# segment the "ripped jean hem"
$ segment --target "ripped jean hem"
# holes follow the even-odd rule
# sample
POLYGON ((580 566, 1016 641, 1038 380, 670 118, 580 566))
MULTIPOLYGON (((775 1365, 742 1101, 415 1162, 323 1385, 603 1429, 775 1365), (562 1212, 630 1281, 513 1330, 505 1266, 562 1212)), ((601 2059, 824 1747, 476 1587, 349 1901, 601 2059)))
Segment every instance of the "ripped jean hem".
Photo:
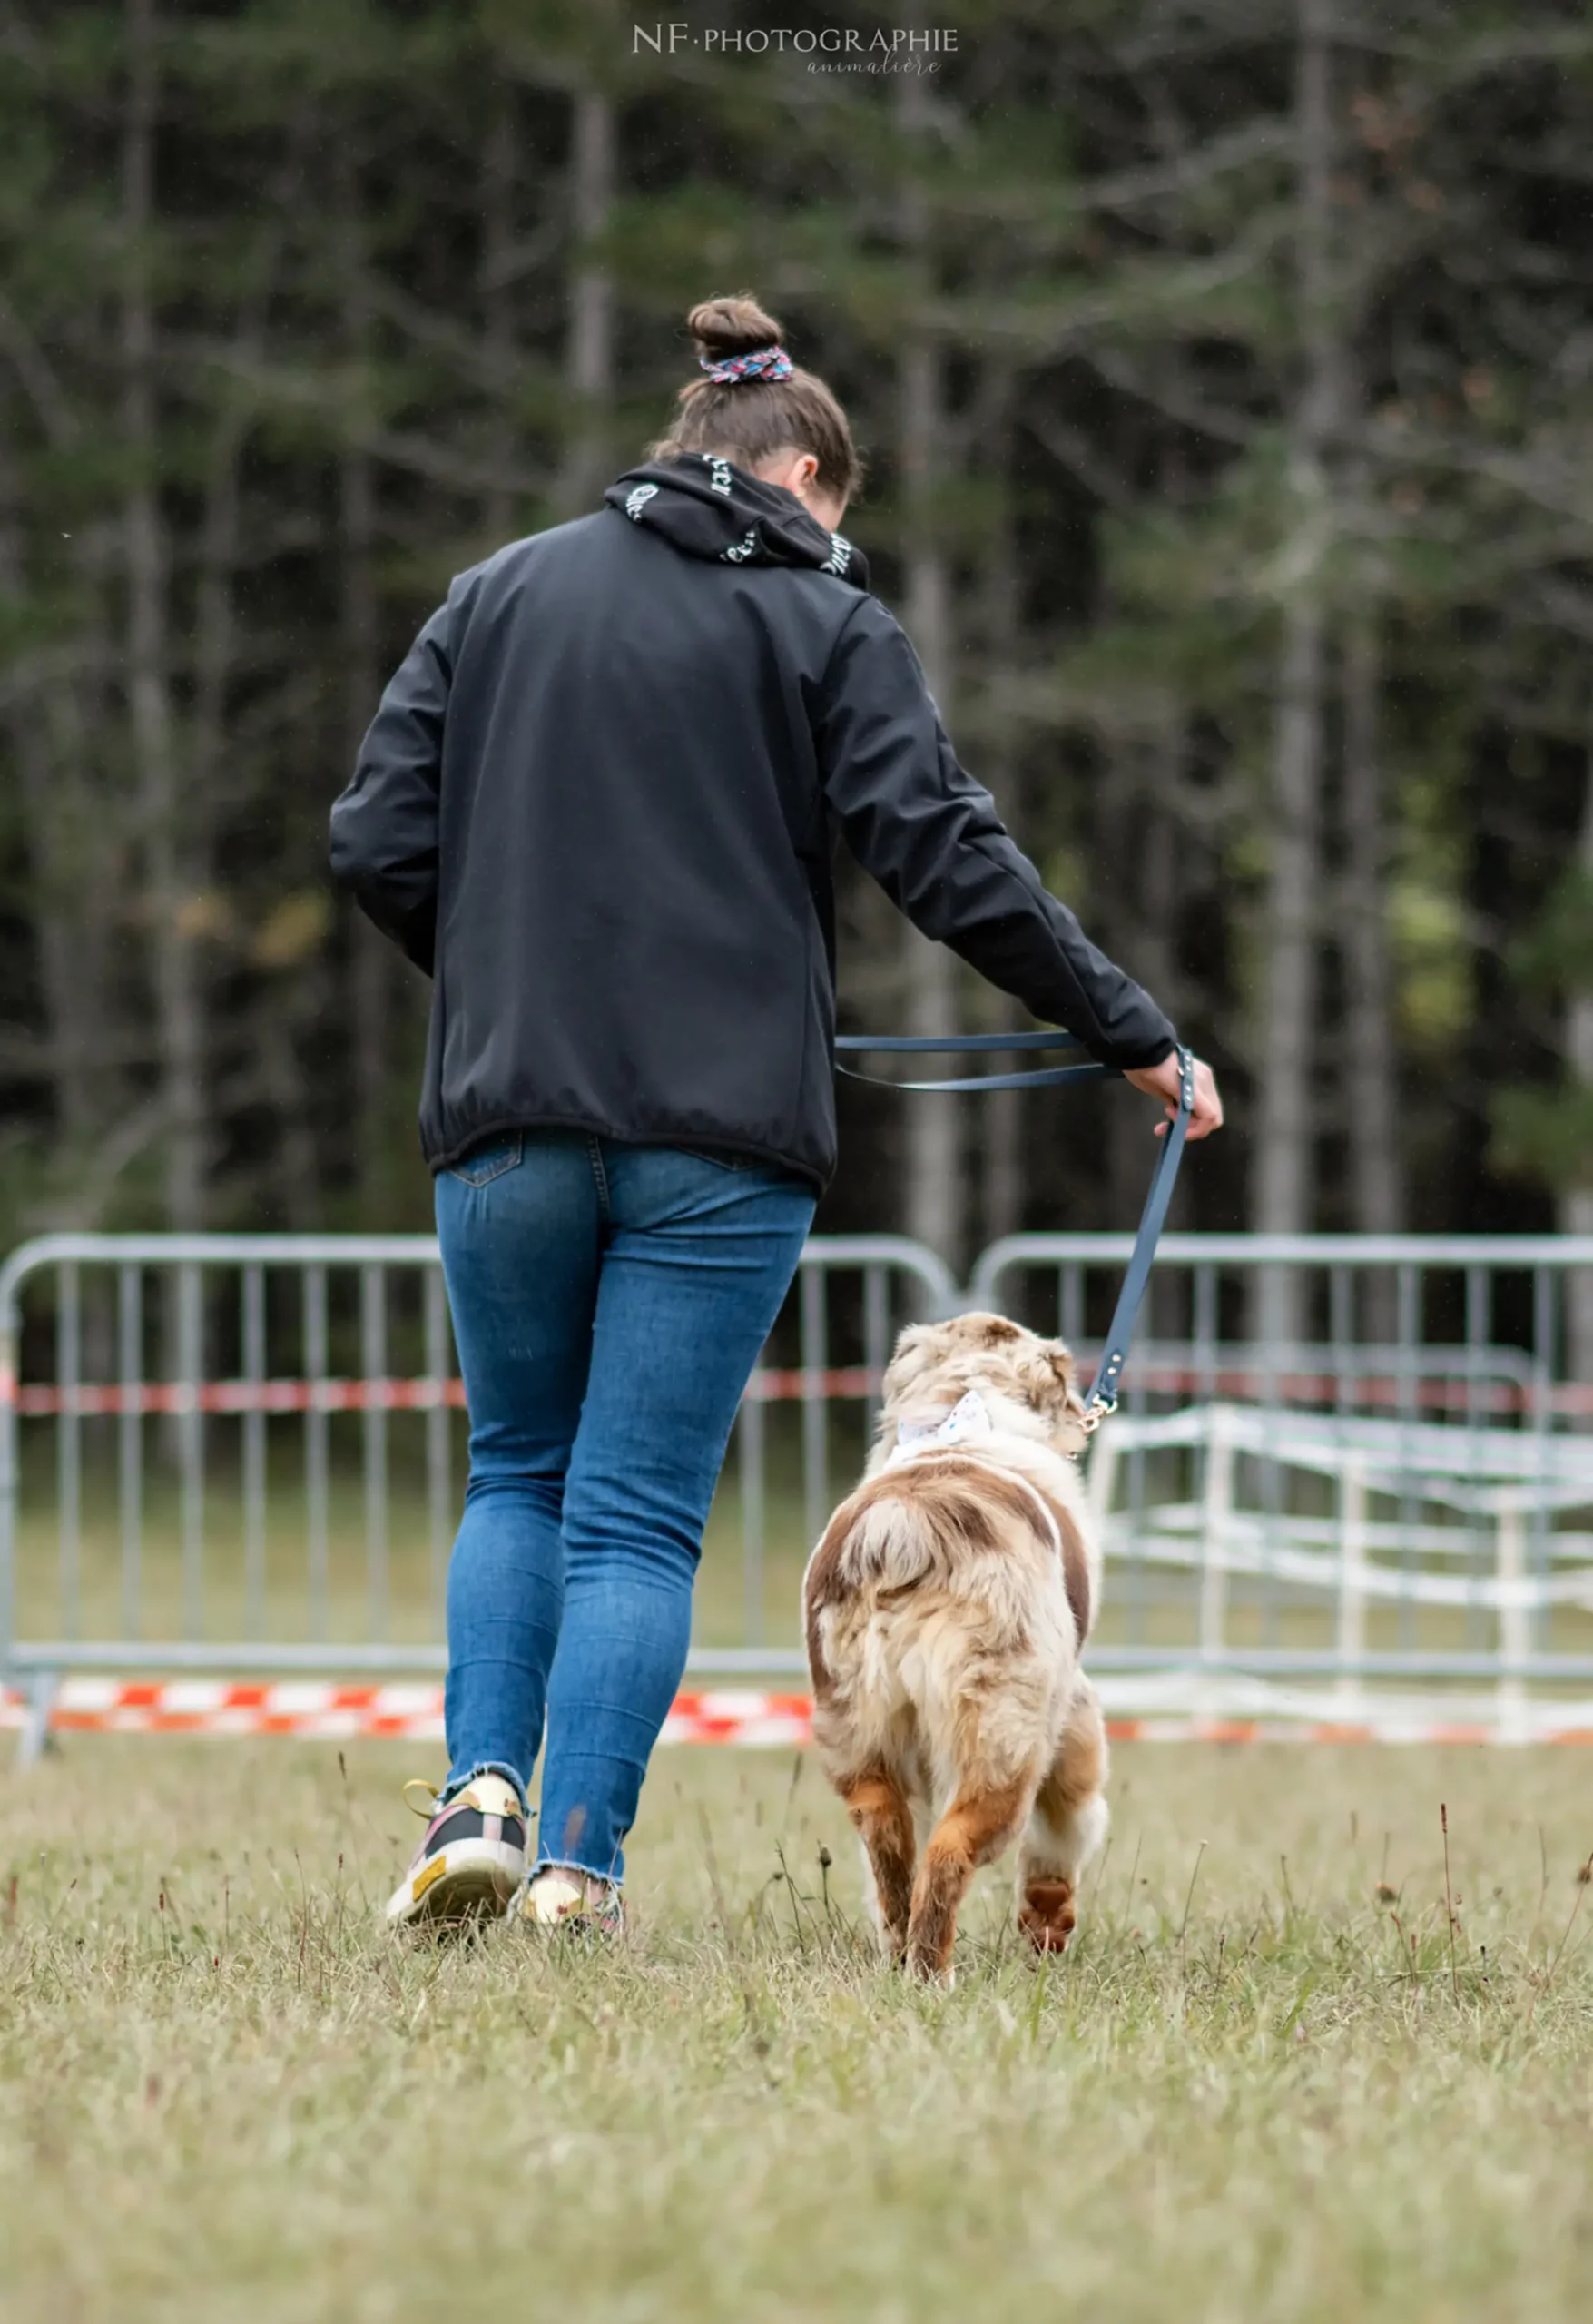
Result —
POLYGON ((534 1880, 546 1871, 580 1873, 598 1881, 617 1892, 623 1889, 623 1876, 616 1876, 612 1867, 605 1869, 580 1859, 541 1856, 530 1867, 527 1879, 534 1880))

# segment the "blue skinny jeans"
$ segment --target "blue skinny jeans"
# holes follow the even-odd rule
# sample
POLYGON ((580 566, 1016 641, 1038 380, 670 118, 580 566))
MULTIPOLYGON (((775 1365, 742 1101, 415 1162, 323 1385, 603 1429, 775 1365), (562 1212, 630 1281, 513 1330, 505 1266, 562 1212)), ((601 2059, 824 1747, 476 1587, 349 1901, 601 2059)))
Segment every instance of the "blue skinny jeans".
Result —
POLYGON ((618 1881, 648 1759, 684 1669, 701 1538, 740 1399, 793 1277, 815 1206, 809 1186, 775 1167, 665 1147, 633 1147, 576 1131, 513 1132, 486 1141, 436 1179, 436 1220, 470 1419, 469 1483, 448 1573, 446 1722, 450 1764, 445 1799, 483 1772, 501 1773, 526 1794, 546 1723, 536 1866, 564 1864, 618 1881))

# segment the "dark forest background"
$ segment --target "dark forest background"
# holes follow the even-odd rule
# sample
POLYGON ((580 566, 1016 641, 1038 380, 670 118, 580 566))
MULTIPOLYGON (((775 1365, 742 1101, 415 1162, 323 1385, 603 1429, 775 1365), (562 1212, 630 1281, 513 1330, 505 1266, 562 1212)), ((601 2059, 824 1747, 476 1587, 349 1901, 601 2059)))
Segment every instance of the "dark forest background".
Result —
MULTIPOLYGON (((328 891, 324 825, 384 680, 453 574, 509 537, 586 509, 662 425, 693 359, 679 319, 697 298, 750 286, 850 407, 872 476, 847 526, 917 645, 959 751, 1086 928, 1151 987, 1222 1075, 1232 1127, 1185 1175, 1180 1223, 1217 1228, 1593 1228, 1593 32, 1584 6, 1478 0, 959 0, 944 15, 849 7, 675 8, 676 42, 605 0, 6 0, 0 48, 0 1241, 46 1226, 423 1226, 430 1202, 412 1123, 427 986, 328 891), (825 26, 860 35, 850 60, 804 44, 825 26)), ((843 1164, 821 1223, 919 1233, 957 1260, 1013 1227, 1130 1225, 1151 1160, 1146 1106, 1126 1092, 910 1102, 843 1088, 843 1164)), ((998 1029, 1017 1018, 851 876, 843 883, 843 1023, 854 1029, 998 1029)))

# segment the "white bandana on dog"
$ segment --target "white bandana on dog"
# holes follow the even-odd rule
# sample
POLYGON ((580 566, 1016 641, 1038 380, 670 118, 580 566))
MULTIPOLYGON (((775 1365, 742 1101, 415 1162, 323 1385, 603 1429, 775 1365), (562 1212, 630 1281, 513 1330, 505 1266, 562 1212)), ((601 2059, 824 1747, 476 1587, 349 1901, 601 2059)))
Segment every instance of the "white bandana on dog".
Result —
POLYGON ((905 1419, 899 1424, 897 1443, 888 1459, 887 1465, 929 1452, 988 1439, 995 1433, 993 1423, 981 1393, 972 1389, 936 1422, 905 1419))

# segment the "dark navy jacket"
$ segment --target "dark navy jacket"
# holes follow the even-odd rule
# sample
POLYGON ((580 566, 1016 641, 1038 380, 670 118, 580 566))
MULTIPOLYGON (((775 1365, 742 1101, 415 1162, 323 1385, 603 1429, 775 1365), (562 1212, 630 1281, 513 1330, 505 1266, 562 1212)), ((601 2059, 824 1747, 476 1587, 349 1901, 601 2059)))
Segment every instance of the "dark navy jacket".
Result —
POLYGON ((496 1131, 553 1126, 767 1158, 823 1187, 834 1168, 832 852, 838 834, 917 926, 1111 1066, 1154 1065, 1174 1046, 1174 1029, 1143 990, 1094 948, 1005 832, 989 796, 958 763, 909 639, 869 588, 861 554, 818 524, 793 496, 723 461, 693 456, 630 472, 593 515, 515 543, 457 579, 387 689, 331 822, 331 868, 368 913, 435 982, 420 1116, 422 1150, 436 1171, 496 1131))

